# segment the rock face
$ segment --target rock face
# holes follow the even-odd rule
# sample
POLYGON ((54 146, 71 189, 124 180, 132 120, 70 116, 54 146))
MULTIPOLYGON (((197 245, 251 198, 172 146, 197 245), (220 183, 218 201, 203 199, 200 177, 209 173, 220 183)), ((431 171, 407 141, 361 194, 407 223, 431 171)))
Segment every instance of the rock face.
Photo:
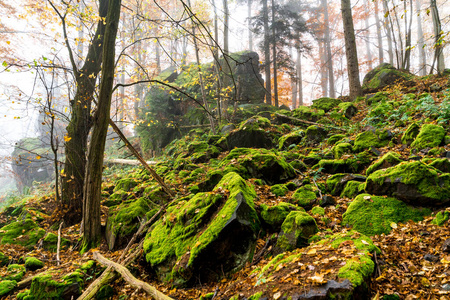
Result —
POLYGON ((438 170, 420 161, 413 162, 403 162, 393 167, 376 171, 367 178, 366 191, 371 194, 378 195, 384 195, 393 196, 403 201, 412 205, 423 206, 438 206, 450 202, 450 174, 446 173, 442 173, 438 170))
POLYGON ((387 234, 391 231, 391 223, 405 222, 410 220, 417 221, 422 220, 424 216, 431 214, 431 210, 427 209, 418 209, 407 205, 403 202, 394 198, 387 198, 380 196, 375 196, 367 194, 360 194, 350 204, 343 216, 343 224, 352 226, 354 230, 366 235, 387 234))
POLYGON ((297 248, 304 247, 308 245, 308 239, 316 233, 318 232, 318 228, 314 218, 305 212, 299 211, 291 211, 284 221, 281 227, 281 231, 278 238, 275 249, 275 253, 280 253, 286 251, 291 251, 297 248))
MULTIPOLYGON (((237 80, 237 92, 236 99, 241 103, 263 103, 265 94, 264 85, 264 81, 259 71, 260 69, 259 56, 256 52, 248 51, 244 51, 242 52, 234 53, 230 56, 234 59, 229 61, 232 67, 235 68, 234 76, 237 80)), ((225 70, 225 66, 221 68, 225 70)))
POLYGON ((183 200, 168 208, 165 216, 155 224, 154 228, 147 236, 144 243, 144 249, 147 261, 155 272, 160 280, 172 280, 174 285, 189 285, 219 279, 224 275, 243 267, 251 257, 259 228, 259 220, 255 210, 253 200, 256 196, 254 189, 250 186, 236 173, 227 173, 212 193, 199 193, 189 200, 183 200), (229 191, 229 196, 224 195, 225 191, 229 191))
POLYGON ((266 130, 272 125, 268 119, 260 117, 254 117, 256 118, 251 118, 245 121, 240 125, 238 129, 231 132, 226 136, 226 140, 228 149, 231 150, 235 148, 270 148, 274 147, 275 143, 275 137, 273 133, 266 130))
POLYGON ((292 166, 286 162, 286 160, 280 155, 278 155, 272 151, 264 149, 235 148, 224 158, 219 166, 225 168, 225 171, 230 170, 234 170, 246 179, 253 178, 263 179, 269 185, 280 183, 295 177, 295 172, 292 166))
POLYGON ((402 71, 398 70, 391 65, 387 63, 383 63, 365 75, 362 86, 363 90, 379 90, 389 85, 395 84, 397 82, 411 79, 414 76, 409 73, 402 71))

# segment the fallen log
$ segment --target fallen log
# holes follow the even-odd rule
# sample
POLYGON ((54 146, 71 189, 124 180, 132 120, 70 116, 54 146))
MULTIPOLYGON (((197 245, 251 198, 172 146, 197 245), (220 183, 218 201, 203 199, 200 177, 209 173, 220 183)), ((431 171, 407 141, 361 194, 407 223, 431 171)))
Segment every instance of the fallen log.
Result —
POLYGON ((117 272, 132 286, 138 289, 143 290, 149 295, 157 300, 174 300, 166 295, 160 292, 154 287, 145 282, 142 281, 134 277, 131 273, 126 267, 122 265, 109 260, 104 257, 98 252, 94 252, 93 258, 102 264, 113 268, 117 272))
MULTIPOLYGON (((136 166, 141 164, 142 163, 138 160, 128 159, 107 159, 109 160, 105 160, 105 164, 109 165, 116 164, 131 165, 136 166)), ((158 162, 154 161, 146 161, 147 165, 154 165, 158 162)))

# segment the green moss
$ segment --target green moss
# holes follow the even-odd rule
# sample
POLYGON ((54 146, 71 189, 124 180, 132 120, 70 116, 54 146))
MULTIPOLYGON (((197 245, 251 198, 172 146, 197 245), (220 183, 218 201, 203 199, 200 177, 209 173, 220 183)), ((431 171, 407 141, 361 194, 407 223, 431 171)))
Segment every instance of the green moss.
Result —
POLYGON ((311 212, 313 215, 324 216, 325 214, 325 209, 319 206, 314 206, 311 211, 311 212))
POLYGON ((354 287, 362 286, 369 277, 370 277, 374 270, 375 264, 369 256, 365 255, 357 258, 353 258, 347 261, 345 265, 339 269, 338 274, 338 278, 348 279, 352 283, 354 287))
POLYGON ((295 205, 289 203, 281 202, 276 205, 272 206, 268 206, 264 204, 261 205, 261 217, 263 221, 269 225, 274 229, 280 229, 282 224, 287 216, 291 211, 302 210, 304 211, 304 209, 295 205))
POLYGON ((334 134, 336 135, 332 135, 329 139, 328 137, 327 144, 330 145, 334 145, 339 141, 347 137, 345 136, 347 135, 341 134, 334 134))
POLYGON ((431 159, 431 161, 426 163, 428 164, 428 165, 439 170, 444 173, 450 173, 450 163, 449 159, 445 158, 439 158, 435 159, 431 159))
POLYGON ((4 280, 0 282, 0 296, 6 295, 7 294, 11 291, 17 286, 17 282, 14 280, 4 280))
POLYGON ((26 257, 25 261, 25 265, 26 269, 28 269, 32 271, 39 269, 44 267, 44 263, 40 260, 34 257, 26 257))
POLYGON ((359 152, 363 150, 372 148, 373 147, 377 148, 386 146, 388 141, 384 141, 380 139, 374 131, 370 130, 368 130, 357 135, 354 142, 354 151, 359 152))
POLYGON ((74 289, 74 285, 79 289, 74 291, 81 294, 83 279, 83 275, 77 272, 73 272, 65 276, 59 281, 53 280, 51 274, 34 277, 30 287, 30 291, 29 295, 35 299, 64 299, 64 297, 69 291, 73 293, 74 289))
POLYGON ((19 281, 23 278, 26 272, 26 270, 25 266, 17 264, 12 264, 7 267, 8 275, 4 277, 4 278, 8 280, 19 281))
POLYGON ((374 162, 366 171, 366 175, 370 175, 372 173, 377 170, 394 166, 402 162, 400 155, 398 153, 390 151, 374 162))
POLYGON ((307 106, 301 106, 296 109, 295 109, 291 112, 293 117, 300 119, 316 122, 319 119, 324 116, 325 112, 322 110, 315 109, 311 107, 307 106))
POLYGON ((380 196, 372 196, 368 194, 361 194, 356 197, 354 201, 352 201, 343 216, 343 224, 347 224, 353 226, 353 229, 364 234, 371 235, 379 234, 383 233, 388 234, 391 230, 391 223, 396 223, 410 221, 408 220, 418 221, 422 220, 424 216, 431 214, 430 209, 417 209, 407 205, 403 202, 394 198, 387 198, 380 196))
POLYGON ((270 188, 271 192, 277 196, 285 196, 289 190, 288 189, 284 184, 278 184, 276 185, 275 185, 270 188))
POLYGON ((364 190, 361 190, 361 182, 357 181, 348 181, 345 186, 340 196, 343 197, 352 198, 356 196, 364 190))
POLYGON ((247 299, 249 300, 258 300, 263 296, 263 292, 258 292, 254 294, 247 299))
POLYGON ((420 126, 415 122, 408 127, 404 133, 401 138, 401 142, 404 144, 410 145, 415 139, 419 133, 420 129, 420 126))
POLYGON ((302 140, 305 135, 304 131, 302 130, 295 130, 279 138, 278 143, 278 147, 280 150, 288 147, 294 144, 299 144, 302 140))
POLYGON ((0 234, 1 244, 16 244, 21 245, 27 247, 34 247, 37 243, 45 234, 45 230, 39 227, 33 220, 27 218, 24 220, 16 221, 5 226, 0 229, 0 234))
MULTIPOLYGON (((442 174, 438 170, 419 161, 415 161, 411 162, 403 162, 393 167, 376 171, 367 178, 367 183, 379 185, 383 185, 387 181, 391 183, 394 182, 399 182, 416 188, 418 193, 423 197, 434 200, 438 203, 447 200, 450 193, 450 179, 448 174, 442 174)), ((395 191, 389 193, 394 196, 396 195, 395 191)))
POLYGON ((449 211, 439 211, 436 215, 434 219, 433 219, 431 223, 439 226, 443 226, 449 219, 450 213, 449 211))
POLYGON ((117 180, 114 190, 114 192, 121 190, 126 192, 130 191, 135 187, 139 184, 138 183, 135 179, 131 178, 126 178, 122 179, 121 178, 118 182, 117 180))
POLYGON ((30 291, 27 289, 22 292, 19 292, 16 296, 18 300, 35 300, 31 297, 29 297, 30 291))
POLYGON ((343 173, 338 173, 329 177, 326 181, 326 186, 327 190, 330 194, 335 196, 339 194, 342 191, 339 189, 339 184, 341 180, 342 179, 349 174, 343 173))
POLYGON ((266 118, 258 116, 256 116, 242 122, 239 127, 240 130, 257 130, 269 128, 271 126, 271 122, 266 118))
POLYGON ((102 286, 96 294, 95 297, 96 300, 105 300, 110 299, 113 297, 114 293, 113 287, 109 284, 107 285, 102 286))
POLYGON ((316 201, 317 197, 315 190, 312 185, 308 184, 303 186, 296 190, 292 196, 291 202, 306 209, 307 210, 311 209, 314 202, 316 201))
POLYGON ((293 211, 288 214, 281 227, 282 232, 278 238, 277 242, 276 247, 284 251, 290 251, 298 248, 307 246, 309 238, 318 232, 318 228, 314 218, 305 212, 299 211, 293 211))
MULTIPOLYGON (((43 247, 44 249, 49 251, 56 252, 57 250, 57 244, 58 236, 55 234, 51 232, 48 232, 43 241, 43 247)), ((70 240, 69 240, 65 238, 61 238, 61 249, 64 249, 68 248, 71 243, 70 240)))
POLYGON ((414 141, 411 145, 412 148, 420 149, 431 148, 440 146, 444 139, 446 132, 444 128, 440 126, 432 124, 424 124, 421 128, 419 133, 414 141))
POLYGON ((338 233, 328 237, 318 242, 320 244, 328 244, 335 249, 338 249, 343 242, 351 241, 357 249, 362 251, 371 253, 375 251, 380 254, 381 250, 373 244, 373 241, 369 237, 354 230, 338 233))
POLYGON ((349 143, 338 143, 332 148, 332 152, 334 156, 335 159, 339 159, 345 154, 352 153, 352 145, 349 143))
POLYGON ((336 107, 342 103, 342 100, 338 99, 331 98, 327 97, 322 97, 313 101, 312 108, 324 110, 326 113, 336 107))
POLYGON ((325 137, 326 137, 327 133, 324 129, 316 125, 312 125, 308 127, 305 132, 305 139, 309 142, 318 142, 316 143, 322 142, 325 137))
POLYGON ((6 255, 2 252, 0 252, 0 266, 4 266, 9 264, 10 260, 9 256, 6 255))

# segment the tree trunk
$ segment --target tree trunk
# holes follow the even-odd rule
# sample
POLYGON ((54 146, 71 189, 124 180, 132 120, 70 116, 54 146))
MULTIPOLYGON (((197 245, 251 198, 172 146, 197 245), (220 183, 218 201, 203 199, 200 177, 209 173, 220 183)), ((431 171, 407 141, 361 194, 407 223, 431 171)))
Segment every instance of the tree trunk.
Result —
POLYGON ((114 80, 115 56, 115 43, 120 15, 121 4, 121 0, 110 0, 106 22, 106 27, 104 41, 102 74, 97 109, 93 119, 93 130, 88 155, 88 159, 84 189, 83 216, 83 235, 82 248, 81 252, 84 252, 93 247, 97 246, 100 241, 101 237, 100 204, 101 196, 101 188, 103 165, 105 144, 110 115, 112 91, 114 80))
POLYGON ((341 0, 341 6, 343 23, 344 31, 346 56, 347 60, 347 70, 349 79, 350 97, 353 101, 357 97, 362 95, 362 91, 360 83, 359 72, 358 60, 357 53, 354 30, 350 0, 341 0))
POLYGON ((331 98, 335 98, 336 96, 335 88, 334 73, 333 59, 331 49, 331 41, 329 24, 329 20, 327 0, 322 0, 322 6, 324 13, 324 24, 325 28, 324 35, 324 45, 326 53, 327 78, 328 80, 328 94, 331 98))
POLYGON ((320 64, 320 83, 322 91, 322 96, 327 98, 328 94, 328 75, 326 66, 327 66, 326 52, 325 48, 326 48, 324 39, 321 36, 318 41, 319 48, 320 64))
POLYGON ((418 46, 419 50, 419 75, 424 77, 427 73, 426 66, 426 61, 425 42, 422 25, 421 12, 421 2, 420 0, 416 0, 416 4, 417 24, 418 46))
POLYGON ((382 0, 383 6, 383 10, 385 18, 384 22, 384 26, 387 38, 388 48, 389 63, 392 65, 394 64, 393 47, 392 37, 391 32, 391 27, 389 23, 389 17, 388 19, 389 11, 387 3, 387 0, 382 0))
MULTIPOLYGON (((295 109, 297 105, 298 91, 298 80, 296 75, 293 75, 291 78, 291 92, 292 90, 291 97, 292 109, 295 109)), ((289 53, 291 58, 293 58, 293 50, 291 46, 289 48, 289 53)), ((295 64, 295 68, 297 67, 295 64)))
POLYGON ((379 62, 380 64, 384 62, 384 58, 383 43, 381 31, 381 24, 379 16, 379 11, 378 0, 376 0, 374 1, 375 7, 375 18, 377 35, 378 49, 379 62))
POLYGON ((268 7, 267 0, 262 0, 263 8, 264 35, 264 49, 265 71, 265 88, 266 92, 265 99, 266 104, 271 104, 272 97, 271 94, 271 85, 270 50, 270 39, 269 28, 268 7))
MULTIPOLYGON (((436 0, 430 0, 430 7, 432 16, 435 41, 434 47, 435 51, 433 65, 436 61, 436 69, 438 74, 442 74, 445 68, 445 65, 443 51, 444 42, 442 39, 442 32, 441 23, 437 7, 436 0)), ((432 68, 431 72, 434 69, 432 68)))
POLYGON ((276 20, 275 21, 276 15, 275 8, 275 4, 274 0, 272 0, 272 25, 273 45, 272 52, 274 80, 274 106, 277 107, 279 106, 278 91, 278 84, 277 71, 278 73, 277 66, 277 47, 276 49, 277 43, 276 28, 275 24, 276 20))
POLYGON ((409 15, 409 19, 408 20, 408 15, 406 13, 406 0, 405 3, 405 36, 406 34, 405 41, 405 52, 403 64, 403 69, 404 69, 408 71, 410 70, 411 61, 410 63, 411 51, 411 43, 412 29, 413 9, 413 5, 412 0, 410 0, 409 3, 410 4, 409 11, 410 11, 409 15))
POLYGON ((229 53, 229 17, 228 0, 223 0, 224 18, 224 40, 223 51, 225 56, 227 56, 229 53))
POLYGON ((249 47, 249 51, 253 51, 253 34, 251 28, 252 9, 252 0, 247 0, 247 9, 248 27, 249 47))
MULTIPOLYGON (((81 74, 76 78, 77 84, 77 90, 72 104, 72 115, 69 123, 67 127, 67 138, 65 138, 65 159, 64 170, 61 183, 63 208, 66 212, 64 218, 66 225, 70 226, 81 221, 84 178, 85 174, 87 143, 89 133, 91 125, 90 116, 91 104, 93 99, 97 77, 100 70, 102 61, 103 41, 106 26, 103 21, 99 20, 94 38, 89 47, 85 62, 79 73, 81 74)), ((101 18, 105 18, 108 8, 108 0, 99 0, 99 14, 101 18)))
POLYGON ((364 18, 365 24, 365 40, 367 57, 369 70, 371 70, 373 69, 372 60, 372 55, 370 47, 370 36, 369 15, 370 17, 369 5, 368 0, 365 0, 364 3, 364 8, 366 16, 365 20, 364 18))
POLYGON ((298 84, 297 83, 299 93, 298 102, 298 106, 303 106, 303 94, 302 75, 302 70, 301 57, 301 53, 300 48, 297 48, 297 61, 296 61, 298 84))

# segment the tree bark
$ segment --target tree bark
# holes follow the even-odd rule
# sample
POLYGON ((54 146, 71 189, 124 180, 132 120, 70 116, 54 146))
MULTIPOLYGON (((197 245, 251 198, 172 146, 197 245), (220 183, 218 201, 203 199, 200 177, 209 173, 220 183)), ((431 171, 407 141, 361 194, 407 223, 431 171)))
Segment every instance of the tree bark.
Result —
POLYGON ((272 30, 273 39, 272 44, 273 48, 272 49, 273 68, 274 82, 274 106, 277 107, 279 106, 278 91, 278 84, 277 71, 278 73, 277 66, 277 50, 276 46, 277 46, 276 25, 276 20, 275 4, 274 0, 272 0, 272 30))
POLYGON ((357 97, 362 95, 362 92, 359 75, 359 69, 357 53, 354 30, 350 0, 341 0, 341 4, 342 16, 344 28, 345 46, 347 62, 347 70, 349 79, 350 97, 353 101, 357 97))
POLYGON ((224 43, 223 48, 224 56, 227 56, 229 53, 229 17, 228 0, 223 0, 224 18, 224 43))
POLYGON ((381 31, 381 24, 379 16, 379 11, 378 0, 374 0, 375 10, 375 18, 377 35, 378 51, 379 60, 379 64, 383 63, 384 61, 384 53, 382 36, 381 31))
POLYGON ((93 131, 89 149, 84 188, 83 217, 83 233, 82 252, 98 245, 100 241, 101 237, 100 204, 101 196, 101 188, 103 165, 105 144, 110 115, 112 91, 114 80, 115 58, 115 42, 117 34, 119 18, 120 18, 121 0, 110 0, 106 22, 106 27, 104 40, 103 57, 102 78, 100 86, 99 98, 96 112, 93 118, 93 131))
POLYGON ((252 51, 253 51, 253 33, 251 29, 252 8, 252 0, 247 0, 247 14, 248 30, 249 46, 249 50, 252 51))
POLYGON ((416 4, 417 26, 418 43, 419 53, 419 75, 424 77, 427 73, 426 66, 426 61, 425 42, 422 25, 421 10, 421 0, 416 0, 416 4))
POLYGON ((441 23, 437 6, 436 0, 430 0, 430 7, 432 16, 433 26, 435 41, 434 47, 435 49, 433 65, 436 61, 436 69, 438 74, 442 74, 445 68, 445 65, 443 51, 443 47, 444 41, 441 40, 442 30, 441 23))
MULTIPOLYGON (((70 226, 81 221, 83 190, 86 162, 87 141, 91 126, 90 121, 90 116, 91 104, 93 99, 97 77, 101 69, 103 45, 103 40, 106 26, 101 19, 98 23, 94 38, 89 47, 85 62, 76 78, 77 86, 77 90, 72 105, 72 115, 69 123, 67 127, 67 136, 65 146, 65 161, 61 184, 63 209, 67 211, 64 216, 65 223, 70 226)), ((99 0, 99 14, 101 18, 106 17, 108 6, 108 0, 99 0)))
POLYGON ((369 70, 371 70, 373 69, 372 60, 372 55, 370 45, 370 32, 369 27, 370 29, 369 22, 369 15, 370 17, 369 5, 368 0, 365 0, 364 3, 364 8, 366 16, 365 20, 364 18, 365 26, 365 40, 367 57, 369 70))
POLYGON ((302 72, 301 53, 300 48, 297 48, 297 59, 296 63, 297 75, 298 84, 297 85, 299 94, 298 99, 298 106, 303 106, 303 95, 302 72))
POLYGON ((394 64, 393 47, 392 37, 391 32, 391 27, 389 23, 389 17, 388 19, 389 11, 387 3, 387 0, 382 0, 383 6, 383 11, 385 16, 384 25, 385 30, 387 38, 388 48, 389 63, 392 65, 394 64))
POLYGON ((329 24, 329 20, 327 0, 322 0, 322 6, 324 14, 324 24, 325 28, 324 35, 324 45, 326 53, 327 78, 328 80, 328 95, 332 98, 336 97, 335 87, 334 74, 334 70, 332 54, 331 49, 331 41, 329 24))
POLYGON ((270 105, 272 101, 271 87, 271 83, 270 50, 270 41, 269 26, 268 7, 267 0, 262 0, 263 8, 263 12, 264 34, 264 49, 265 71, 265 102, 270 105))

